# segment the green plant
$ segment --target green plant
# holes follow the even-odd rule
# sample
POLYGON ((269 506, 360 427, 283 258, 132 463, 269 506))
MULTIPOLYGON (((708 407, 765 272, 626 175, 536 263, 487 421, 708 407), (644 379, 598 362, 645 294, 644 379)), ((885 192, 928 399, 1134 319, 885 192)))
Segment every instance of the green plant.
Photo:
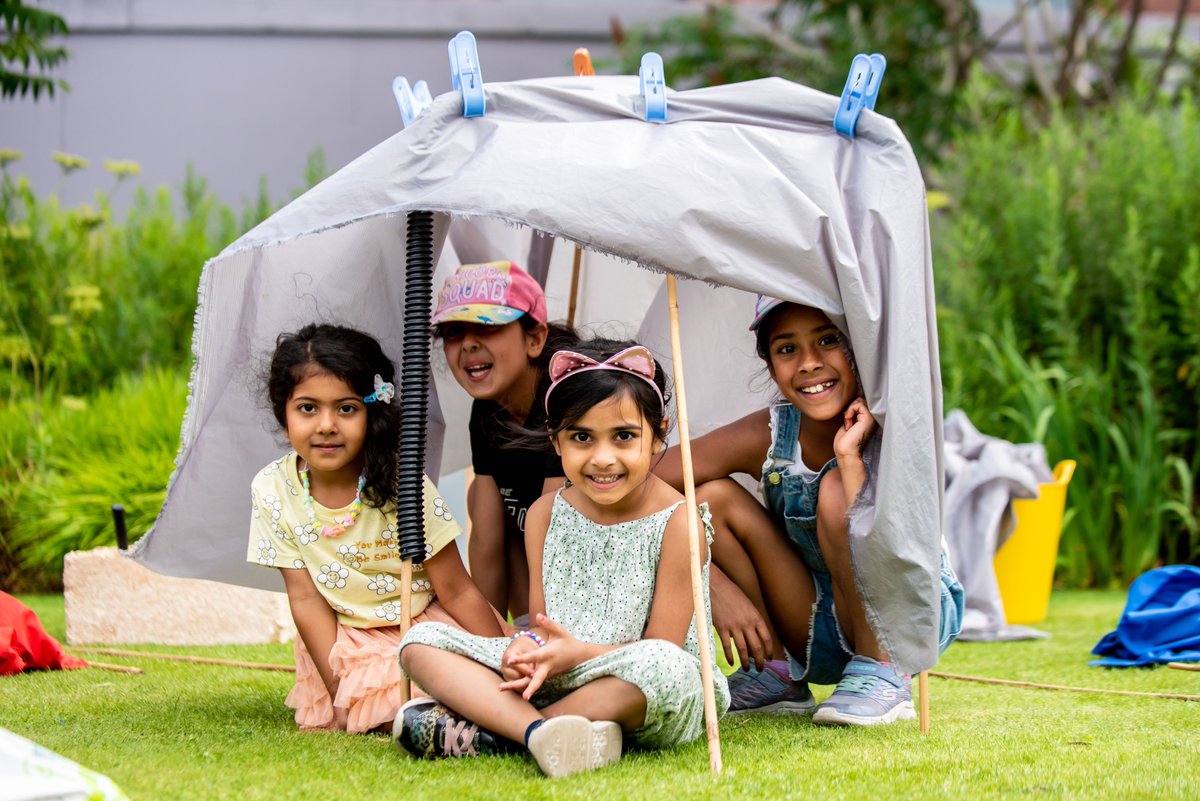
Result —
POLYGON ((3 23, 3 37, 0 41, 0 99, 31 94, 36 101, 42 92, 52 97, 57 88, 67 88, 65 82, 54 78, 48 73, 62 64, 69 54, 62 45, 50 44, 47 40, 68 35, 69 29, 63 18, 52 12, 31 7, 20 0, 0 0, 0 19, 3 23))
POLYGON ((882 52, 889 62, 879 95, 878 109, 902 125, 920 161, 933 166, 954 143, 955 133, 982 105, 992 111, 1021 105, 1043 117, 1059 107, 1088 107, 1112 103, 1138 84, 1150 87, 1148 95, 1196 89, 1200 76, 1200 54, 1181 42, 1187 4, 1181 4, 1165 39, 1146 32, 1141 3, 1119 4, 1106 0, 1084 0, 1052 13, 1046 0, 1013 0, 1010 17, 986 32, 975 4, 927 0, 899 3, 871 0, 779 0, 765 16, 754 6, 712 1, 698 11, 627 31, 614 22, 614 38, 620 53, 620 70, 635 73, 643 53, 652 49, 662 53, 668 85, 681 89, 778 75, 833 94, 841 93, 852 57, 859 52, 882 52), (1015 38, 1022 43, 1024 56, 997 52, 1015 38), (970 83, 987 85, 986 96, 964 92, 970 83))
POLYGON ((8 467, 0 492, 7 520, 7 542, 23 572, 21 583, 26 586, 54 586, 60 579, 63 554, 115 542, 110 507, 117 502, 125 506, 129 529, 135 538, 149 528, 161 507, 176 451, 187 392, 183 370, 152 370, 139 377, 121 377, 113 388, 42 411, 41 418, 31 402, 0 409, 0 419, 7 431, 0 439, 8 467))
MULTIPOLYGON (((13 178, 7 170, 22 154, 0 150, 0 364, 0 580, 7 586, 55 586, 63 552, 111 540, 108 508, 116 501, 126 504, 131 530, 145 530, 157 513, 176 449, 184 394, 181 378, 189 361, 196 288, 202 265, 243 230, 261 221, 277 208, 264 185, 239 218, 208 191, 206 182, 189 167, 179 192, 136 190, 124 221, 115 221, 108 195, 98 194, 94 204, 64 210, 55 196, 37 198, 27 180, 13 178)), ((141 169, 134 162, 105 160, 117 190, 141 169)), ((309 155, 304 181, 310 185, 325 175, 324 155, 319 148, 309 155)), ((60 152, 54 155, 66 181, 71 173, 88 168, 86 160, 60 152)))
POLYGON ((139 189, 123 224, 115 223, 107 197, 98 194, 95 205, 63 210, 55 197, 39 200, 27 181, 4 174, 0 190, 0 264, 0 357, 8 368, 0 378, 0 396, 12 402, 28 393, 38 400, 45 394, 82 396, 109 385, 121 372, 182 363, 187 357, 198 276, 204 262, 237 234, 231 212, 208 193, 203 181, 189 171, 182 190, 184 215, 179 219, 169 192, 163 188, 152 194, 139 189))
POLYGON ((1058 111, 1042 129, 1030 129, 1016 110, 961 133, 943 176, 952 203, 933 217, 946 407, 963 406, 983 431, 1014 440, 1044 442, 1053 460, 1075 457, 1080 464, 1068 496, 1073 513, 1065 526, 1060 555, 1060 578, 1074 586, 1127 581, 1162 561, 1188 561, 1198 557, 1196 477, 1200 453, 1196 367, 1200 284, 1199 166, 1200 114, 1187 93, 1174 105, 1137 96, 1085 113, 1058 111))

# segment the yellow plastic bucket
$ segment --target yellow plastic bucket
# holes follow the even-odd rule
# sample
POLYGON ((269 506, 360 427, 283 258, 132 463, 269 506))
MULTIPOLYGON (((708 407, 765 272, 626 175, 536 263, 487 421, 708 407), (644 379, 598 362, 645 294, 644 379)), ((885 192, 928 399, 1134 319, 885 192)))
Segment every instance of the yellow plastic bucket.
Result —
POLYGON ((1054 468, 1054 482, 1039 484, 1039 495, 1036 499, 1016 500, 1013 505, 1017 523, 1014 533, 994 557, 994 566, 1007 622, 1011 625, 1036 624, 1046 618, 1063 518, 1067 489, 1076 466, 1075 460, 1062 460, 1054 468))

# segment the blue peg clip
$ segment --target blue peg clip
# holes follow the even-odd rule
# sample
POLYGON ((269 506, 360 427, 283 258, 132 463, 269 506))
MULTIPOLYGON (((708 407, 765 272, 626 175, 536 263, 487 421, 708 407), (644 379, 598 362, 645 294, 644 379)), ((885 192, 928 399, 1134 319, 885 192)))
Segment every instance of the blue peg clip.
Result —
POLYGON ((654 52, 648 52, 642 57, 639 72, 639 80, 640 92, 644 101, 645 109, 645 120, 650 121, 666 121, 666 102, 663 60, 659 54, 654 52))
POLYGON ((848 75, 834 119, 834 127, 837 132, 854 139, 858 119, 863 109, 874 109, 886 64, 885 56, 877 53, 869 55, 860 53, 854 57, 848 75))
POLYGON ((463 117, 482 117, 485 112, 485 99, 475 37, 468 31, 462 31, 449 41, 448 49, 453 89, 461 92, 464 104, 463 117))
POLYGON ((432 104, 432 98, 427 83, 423 80, 419 80, 411 88, 405 76, 396 76, 392 83, 392 90, 399 107, 404 127, 408 127, 412 122, 432 104))

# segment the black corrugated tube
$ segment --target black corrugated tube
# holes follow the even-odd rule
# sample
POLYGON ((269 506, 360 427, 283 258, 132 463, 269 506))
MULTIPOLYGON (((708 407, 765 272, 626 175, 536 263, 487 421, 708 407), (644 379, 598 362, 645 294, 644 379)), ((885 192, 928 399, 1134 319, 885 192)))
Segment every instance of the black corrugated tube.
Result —
POLYGON ((430 316, 433 269, 433 212, 415 211, 407 214, 407 240, 403 348, 400 382, 401 421, 397 460, 398 469, 397 492, 398 539, 401 558, 422 562, 425 556, 425 531, 423 509, 423 479, 430 373, 430 316))

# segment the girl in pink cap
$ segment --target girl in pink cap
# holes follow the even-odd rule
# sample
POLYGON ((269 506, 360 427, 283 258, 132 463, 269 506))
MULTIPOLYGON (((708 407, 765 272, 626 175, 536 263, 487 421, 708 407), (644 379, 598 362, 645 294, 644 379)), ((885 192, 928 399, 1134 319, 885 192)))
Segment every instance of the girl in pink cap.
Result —
POLYGON ((472 576, 490 603, 503 613, 507 609, 520 623, 528 611, 529 579, 523 535, 527 510, 538 497, 561 487, 565 481, 560 459, 548 445, 533 445, 511 432, 544 429, 544 411, 539 400, 545 389, 545 370, 553 351, 576 344, 575 334, 562 325, 548 324, 546 300, 540 285, 515 263, 505 260, 461 266, 444 284, 431 320, 455 380, 474 398, 469 425, 474 479, 467 497, 471 531, 468 553, 472 576))

